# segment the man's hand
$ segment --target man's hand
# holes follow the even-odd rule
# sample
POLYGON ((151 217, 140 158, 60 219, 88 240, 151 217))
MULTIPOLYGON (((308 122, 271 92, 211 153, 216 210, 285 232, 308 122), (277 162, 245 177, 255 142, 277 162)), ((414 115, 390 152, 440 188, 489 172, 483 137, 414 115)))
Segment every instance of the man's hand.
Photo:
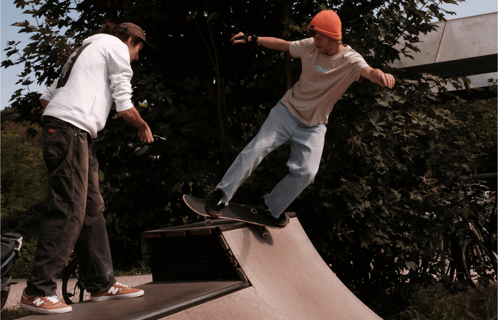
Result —
POLYGON ((137 128, 138 132, 139 141, 143 143, 149 144, 154 141, 151 130, 147 124, 142 118, 135 107, 133 107, 127 110, 118 113, 127 121, 137 128))
POLYGON ((365 67, 361 72, 361 76, 362 76, 368 79, 373 82, 378 84, 383 87, 387 87, 390 89, 394 88, 395 83, 395 79, 393 75, 389 74, 387 74, 378 69, 374 69, 370 67, 365 67))
POLYGON ((154 140, 154 139, 151 131, 149 127, 149 126, 146 125, 146 128, 143 130, 138 130, 138 133, 139 141, 143 143, 149 144, 155 141, 154 140))
POLYGON ((379 70, 381 72, 377 75, 376 80, 377 81, 372 81, 383 87, 387 87, 390 89, 392 89, 394 87, 395 83, 395 79, 392 74, 383 73, 383 72, 379 70))
MULTIPOLYGON (((247 43, 247 38, 243 32, 239 32, 238 34, 234 35, 231 39, 232 44, 234 45, 240 43, 245 44, 243 43, 247 43)), ((252 42, 252 38, 250 35, 248 38, 248 42, 252 42)))

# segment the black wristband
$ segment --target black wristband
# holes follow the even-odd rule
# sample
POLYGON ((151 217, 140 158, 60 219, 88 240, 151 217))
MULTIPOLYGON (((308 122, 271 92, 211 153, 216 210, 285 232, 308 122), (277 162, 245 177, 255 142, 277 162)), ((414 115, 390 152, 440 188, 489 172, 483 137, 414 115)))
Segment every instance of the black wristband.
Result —
POLYGON ((257 44, 258 36, 256 34, 252 34, 251 36, 252 40, 253 43, 254 41, 256 45, 257 44))
POLYGON ((243 36, 240 36, 239 39, 244 39, 247 44, 249 41, 249 37, 250 37, 247 33, 243 33, 243 36))

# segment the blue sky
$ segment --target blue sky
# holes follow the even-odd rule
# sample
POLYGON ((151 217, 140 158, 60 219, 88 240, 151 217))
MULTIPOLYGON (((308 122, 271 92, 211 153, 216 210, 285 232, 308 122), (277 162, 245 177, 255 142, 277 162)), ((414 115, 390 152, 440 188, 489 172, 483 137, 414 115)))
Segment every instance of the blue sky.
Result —
MULTIPOLYGON (((22 48, 29 43, 29 37, 24 33, 19 35, 20 28, 11 26, 13 23, 27 20, 35 24, 30 15, 22 14, 23 10, 15 7, 12 0, 1 0, 0 10, 1 14, 1 36, 0 40, 1 56, 2 61, 6 58, 4 50, 7 42, 11 40, 22 41, 18 48, 22 48)), ((456 12, 456 15, 450 15, 445 18, 449 19, 453 19, 471 16, 498 11, 498 4, 497 0, 468 0, 457 5, 443 5, 446 10, 456 12)), ((1 103, 0 108, 3 109, 9 105, 11 94, 21 87, 14 84, 19 79, 15 76, 23 71, 21 67, 0 68, 1 86, 0 94, 1 98, 1 103)), ((41 93, 45 90, 45 85, 40 86, 35 83, 29 86, 30 91, 37 91, 41 93)), ((35 80, 33 76, 32 80, 35 80)))

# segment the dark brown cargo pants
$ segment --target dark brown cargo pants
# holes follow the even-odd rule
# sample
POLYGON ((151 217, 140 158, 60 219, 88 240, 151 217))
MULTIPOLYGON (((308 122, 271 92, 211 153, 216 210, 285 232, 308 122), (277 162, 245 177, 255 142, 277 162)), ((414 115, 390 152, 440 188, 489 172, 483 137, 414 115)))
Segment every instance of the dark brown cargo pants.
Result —
POLYGON ((43 155, 48 171, 48 211, 41 223, 36 253, 30 277, 27 282, 26 294, 31 295, 49 296, 55 295, 56 285, 54 278, 56 274, 62 270, 73 248, 77 253, 84 286, 88 292, 96 292, 108 289, 116 282, 114 277, 108 237, 103 216, 104 204, 99 188, 98 170, 99 166, 90 134, 64 121, 51 117, 44 116, 42 120, 43 126, 43 155))

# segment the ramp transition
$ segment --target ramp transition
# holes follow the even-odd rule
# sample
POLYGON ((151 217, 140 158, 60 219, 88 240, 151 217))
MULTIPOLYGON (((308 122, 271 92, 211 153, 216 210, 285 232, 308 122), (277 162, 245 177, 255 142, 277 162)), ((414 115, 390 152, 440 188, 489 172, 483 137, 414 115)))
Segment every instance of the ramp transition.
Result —
POLYGON ((295 319, 299 320, 310 319, 381 319, 352 294, 341 282, 324 262, 308 238, 297 218, 292 218, 289 227, 277 230, 270 230, 270 237, 263 238, 257 228, 247 227, 224 231, 222 229, 220 237, 222 244, 235 259, 251 286, 215 299, 163 318, 168 320, 195 319, 295 319))

